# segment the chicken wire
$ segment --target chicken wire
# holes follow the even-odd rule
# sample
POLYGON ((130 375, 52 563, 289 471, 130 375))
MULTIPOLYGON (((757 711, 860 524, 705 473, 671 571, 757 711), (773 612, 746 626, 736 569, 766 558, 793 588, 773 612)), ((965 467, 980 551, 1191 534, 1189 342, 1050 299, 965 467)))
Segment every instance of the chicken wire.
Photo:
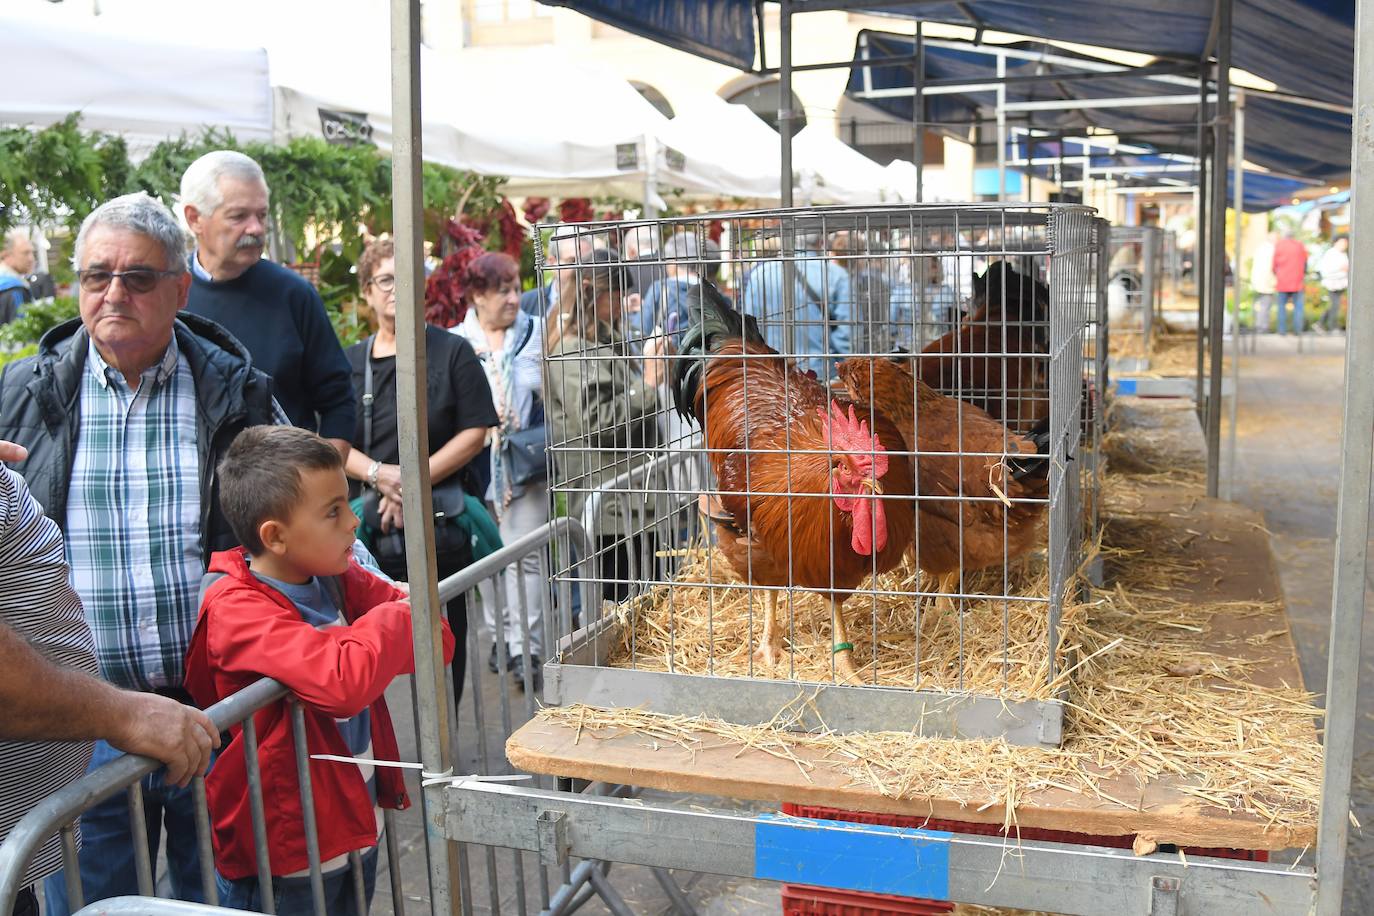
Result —
POLYGON ((1163 278, 1162 231, 1150 226, 1111 226, 1109 234, 1109 251, 1108 306, 1109 320, 1117 346, 1117 366, 1126 373, 1148 369, 1151 340, 1160 317, 1157 312, 1162 309, 1163 278))
MULTIPOLYGON (((557 263, 540 264, 540 286, 552 285, 544 368, 555 506, 585 524, 596 554, 588 559, 560 544, 554 580, 591 588, 601 605, 581 608, 579 629, 563 638, 547 671, 546 702, 647 707, 664 712, 766 722, 808 683, 833 685, 815 694, 798 724, 834 717, 852 729, 919 728, 930 734, 997 735, 1023 743, 1058 744, 1062 719, 1056 651, 1060 620, 1094 529, 1103 352, 1101 231, 1089 208, 1071 205, 973 204, 777 210, 560 227, 552 247, 557 263), (726 313, 751 316, 768 352, 702 356, 706 282, 728 298, 726 313), (673 386, 699 368, 689 404, 706 419, 708 436, 674 409, 673 386), (769 608, 776 607, 775 656, 762 655, 769 608), (913 372, 942 394, 928 402, 916 394, 913 372), (1027 661, 1022 629, 1030 618, 1037 643, 1027 661), (840 638, 830 599, 841 601, 847 634, 840 638), (619 254, 630 235, 642 254, 633 260, 619 254)), ((744 328, 708 339, 740 342, 744 328)))

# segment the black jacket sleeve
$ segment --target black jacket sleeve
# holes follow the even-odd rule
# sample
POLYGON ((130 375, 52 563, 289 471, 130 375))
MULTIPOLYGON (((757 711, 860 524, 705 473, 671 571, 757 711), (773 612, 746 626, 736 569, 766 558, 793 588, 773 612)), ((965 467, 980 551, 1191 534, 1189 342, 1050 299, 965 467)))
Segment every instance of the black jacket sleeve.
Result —
POLYGON ((356 405, 351 376, 351 368, 325 311, 322 300, 313 287, 308 287, 308 297, 302 309, 301 328, 306 362, 302 374, 306 390, 311 393, 313 410, 319 415, 319 435, 325 438, 349 440, 355 435, 356 405))

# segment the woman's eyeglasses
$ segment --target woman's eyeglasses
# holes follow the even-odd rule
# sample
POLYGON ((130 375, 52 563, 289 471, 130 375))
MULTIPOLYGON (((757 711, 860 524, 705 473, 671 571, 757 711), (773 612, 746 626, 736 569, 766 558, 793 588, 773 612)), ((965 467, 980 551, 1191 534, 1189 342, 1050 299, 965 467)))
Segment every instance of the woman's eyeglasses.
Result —
POLYGON ((105 291, 117 277, 128 292, 139 294, 151 292, 157 285, 160 279, 180 275, 180 271, 162 271, 144 268, 139 268, 126 271, 118 272, 100 269, 90 269, 77 272, 81 287, 85 292, 98 293, 105 291))
POLYGON ((384 293, 388 293, 394 291, 396 279, 394 275, 381 275, 372 277, 369 282, 379 291, 384 293))

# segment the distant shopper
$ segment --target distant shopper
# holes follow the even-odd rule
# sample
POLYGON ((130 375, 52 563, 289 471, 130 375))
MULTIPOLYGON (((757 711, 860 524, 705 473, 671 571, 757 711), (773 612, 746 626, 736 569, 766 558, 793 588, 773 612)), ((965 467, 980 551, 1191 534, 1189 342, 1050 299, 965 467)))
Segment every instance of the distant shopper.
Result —
POLYGON ((1270 314, 1276 290, 1276 278, 1274 270, 1275 236, 1274 232, 1269 232, 1253 254, 1249 283, 1255 295, 1254 310, 1254 330, 1258 333, 1266 333, 1271 329, 1270 314))
POLYGON ((1280 237, 1275 246, 1272 264, 1276 280, 1277 304, 1277 329, 1280 336, 1287 333, 1288 304, 1292 304, 1293 328, 1295 334, 1301 334, 1304 329, 1304 287, 1306 272, 1307 252, 1305 246, 1293 237, 1293 229, 1286 227, 1280 230, 1280 237))
POLYGON ((1345 299, 1349 284, 1349 276, 1348 237, 1339 235, 1333 242, 1330 248, 1324 253, 1319 262, 1320 282, 1327 295, 1327 304, 1317 323, 1323 330, 1330 332, 1345 326, 1346 318, 1345 299))
MULTIPOLYGON (((504 253, 488 252, 467 266, 466 286, 471 307, 452 332, 470 343, 485 371, 499 422, 491 432, 485 497, 497 518, 503 543, 509 544, 547 523, 550 509, 542 447, 532 467, 527 452, 517 455, 517 448, 532 438, 531 444, 545 445, 542 389, 544 321, 519 310, 519 265, 504 253)), ((504 572, 505 596, 500 607, 490 578, 479 585, 487 627, 496 635, 489 660, 489 668, 499 672, 498 656, 503 656, 518 685, 524 686, 526 633, 527 629, 531 684, 538 686, 544 649, 543 608, 548 586, 540 572, 540 553, 531 551, 504 572), (497 643, 504 638, 505 650, 499 650, 497 643)))
POLYGON ((221 150, 205 154, 188 167, 181 180, 180 205, 197 245, 189 261, 193 277, 187 311, 215 321, 235 336, 250 352, 254 366, 272 376, 274 396, 294 425, 317 432, 345 453, 353 430, 355 405, 347 360, 315 288, 301 276, 262 257, 267 231, 269 189, 260 166, 251 158, 235 151, 221 150))
MULTIPOLYGON (((345 469, 354 483, 351 495, 364 497, 364 522, 371 530, 373 549, 382 571, 398 581, 407 578, 401 474, 397 393, 395 248, 390 239, 373 241, 357 260, 360 292, 379 320, 377 333, 346 351, 360 401, 345 469)), ((451 576, 474 560, 471 526, 480 523, 495 528, 480 501, 480 492, 472 493, 466 484, 465 468, 480 454, 489 428, 499 423, 485 374, 469 342, 442 328, 426 324, 424 330, 427 377, 427 414, 433 506, 446 517, 435 522, 435 553, 439 578, 451 576), (467 510, 469 492, 475 499, 472 513, 467 510)), ((446 604, 447 619, 460 645, 466 644, 467 623, 465 594, 460 593, 446 604)), ((455 701, 461 701, 468 653, 459 650, 453 657, 455 701)))
POLYGON ((26 232, 20 229, 13 229, 4 236, 4 247, 0 251, 0 325, 8 323, 21 315, 23 306, 34 299, 29 280, 35 265, 35 249, 26 232))

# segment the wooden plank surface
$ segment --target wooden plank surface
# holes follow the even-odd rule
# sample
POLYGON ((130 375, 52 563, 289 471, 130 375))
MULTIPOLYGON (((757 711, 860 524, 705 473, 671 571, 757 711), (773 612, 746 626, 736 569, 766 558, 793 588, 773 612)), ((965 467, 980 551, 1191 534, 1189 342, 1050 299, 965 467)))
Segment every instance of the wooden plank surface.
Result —
MULTIPOLYGON (((1000 803, 980 808, 953 799, 919 796, 897 799, 851 783, 845 775, 799 749, 797 756, 816 765, 805 774, 793 763, 762 752, 721 744, 718 736, 703 734, 699 750, 660 745, 638 734, 596 737, 571 727, 533 720, 510 737, 505 748, 511 764, 522 771, 644 787, 675 793, 700 794, 780 804, 784 802, 1000 825, 1007 816, 1000 803)), ((1314 841, 1315 827, 1276 828, 1254 815, 1229 812, 1180 791, 1177 779, 1158 779, 1145 784, 1129 771, 1101 781, 1102 799, 1053 788, 1019 796, 1014 818, 1021 827, 1113 836, 1139 835, 1144 840, 1190 846, 1270 850, 1305 847, 1314 841)), ((1188 581, 1172 588, 1173 594, 1203 602, 1280 600, 1282 593, 1261 516, 1243 507, 1203 498, 1192 488, 1165 483, 1144 491, 1137 513, 1144 512, 1170 536, 1181 538, 1201 565, 1188 581)), ((1201 646, 1218 654, 1250 660, 1249 677, 1257 685, 1302 687, 1301 675, 1286 617, 1281 609, 1269 614, 1244 613, 1215 615, 1201 646)))

